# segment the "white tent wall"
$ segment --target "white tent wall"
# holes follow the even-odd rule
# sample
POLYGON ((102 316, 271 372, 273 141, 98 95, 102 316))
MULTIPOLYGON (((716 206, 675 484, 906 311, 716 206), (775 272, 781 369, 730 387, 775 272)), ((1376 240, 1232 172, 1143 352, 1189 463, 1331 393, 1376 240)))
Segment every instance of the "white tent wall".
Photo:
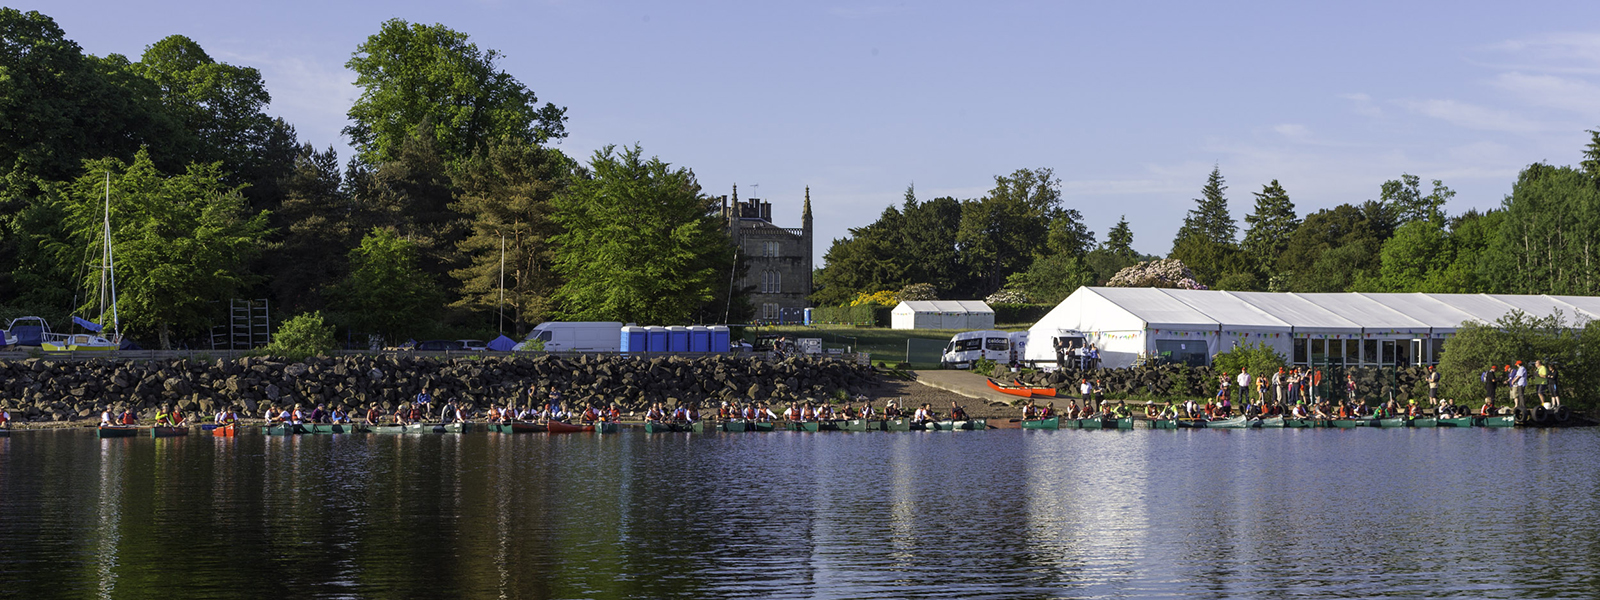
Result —
POLYGON ((963 300, 965 301, 908 301, 899 303, 891 312, 891 329, 933 329, 956 330, 990 329, 994 328, 994 311, 983 301, 963 300))

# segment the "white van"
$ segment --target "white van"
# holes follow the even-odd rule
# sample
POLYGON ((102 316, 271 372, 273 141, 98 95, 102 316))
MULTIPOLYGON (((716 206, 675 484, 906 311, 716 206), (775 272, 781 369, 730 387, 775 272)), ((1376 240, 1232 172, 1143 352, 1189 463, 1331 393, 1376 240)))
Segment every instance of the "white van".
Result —
POLYGON ((546 322, 538 325, 529 333, 525 341, 513 348, 518 351, 532 349, 532 342, 538 340, 544 342, 543 350, 549 352, 620 352, 622 322, 546 322))
POLYGON ((1011 332, 988 330, 957 333, 945 347, 941 360, 943 368, 969 369, 973 362, 980 359, 986 359, 1002 364, 1007 364, 1014 358, 1019 361, 1023 358, 1028 336, 1027 331, 1011 332))

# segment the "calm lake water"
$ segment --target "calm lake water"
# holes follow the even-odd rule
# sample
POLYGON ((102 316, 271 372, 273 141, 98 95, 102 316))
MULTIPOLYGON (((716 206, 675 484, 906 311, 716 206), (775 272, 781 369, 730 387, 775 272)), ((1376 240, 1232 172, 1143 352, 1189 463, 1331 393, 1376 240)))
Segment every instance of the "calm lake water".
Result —
POLYGON ((0 440, 0 597, 219 598, 251 597, 496 598, 1058 598, 1600 597, 1600 430, 1291 430, 1043 431, 711 434, 344 436, 98 439, 89 431, 17 432, 0 440))

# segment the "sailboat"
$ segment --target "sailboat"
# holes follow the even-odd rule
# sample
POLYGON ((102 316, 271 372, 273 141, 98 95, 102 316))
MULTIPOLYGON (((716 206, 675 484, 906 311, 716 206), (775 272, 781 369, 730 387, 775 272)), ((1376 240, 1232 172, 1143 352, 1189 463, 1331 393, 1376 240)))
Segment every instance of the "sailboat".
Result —
POLYGON ((122 340, 117 312, 115 286, 114 260, 112 249, 112 232, 110 222, 109 187, 109 172, 106 177, 103 229, 103 248, 101 266, 100 297, 100 322, 104 323, 108 309, 111 317, 111 332, 107 333, 102 324, 73 316, 73 323, 90 332, 86 334, 71 334, 45 333, 40 348, 47 352, 109 352, 119 348, 122 340))

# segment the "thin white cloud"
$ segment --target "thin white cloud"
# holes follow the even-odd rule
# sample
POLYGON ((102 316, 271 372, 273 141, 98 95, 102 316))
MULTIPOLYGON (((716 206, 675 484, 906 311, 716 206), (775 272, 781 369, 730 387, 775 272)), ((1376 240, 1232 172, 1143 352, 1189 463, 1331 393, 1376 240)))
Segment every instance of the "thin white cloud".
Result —
POLYGON ((1512 70, 1529 70, 1549 72, 1584 73, 1595 74, 1600 72, 1600 32, 1560 32, 1520 39, 1503 41, 1489 46, 1490 50, 1520 63, 1516 67, 1503 67, 1512 70))
POLYGON ((1600 85, 1578 79, 1548 75, 1535 75, 1514 71, 1501 74, 1491 83, 1496 87, 1517 97, 1528 104, 1570 111, 1591 120, 1600 119, 1600 85))
POLYGON ((1547 128, 1536 122, 1507 111, 1489 108, 1452 100, 1434 99, 1432 100, 1397 100, 1397 104, 1417 114, 1442 120, 1461 127, 1478 130, 1526 134, 1542 131, 1547 128))
POLYGON ((846 6, 829 8, 827 12, 833 16, 848 19, 863 19, 876 17, 896 12, 901 9, 897 7, 882 5, 870 5, 866 6, 846 6))
POLYGON ((1362 93, 1349 93, 1338 96, 1344 99, 1349 100, 1353 103, 1353 109, 1356 114, 1371 117, 1375 117, 1382 116, 1383 112, 1377 105, 1373 103, 1372 99, 1368 94, 1362 93))

